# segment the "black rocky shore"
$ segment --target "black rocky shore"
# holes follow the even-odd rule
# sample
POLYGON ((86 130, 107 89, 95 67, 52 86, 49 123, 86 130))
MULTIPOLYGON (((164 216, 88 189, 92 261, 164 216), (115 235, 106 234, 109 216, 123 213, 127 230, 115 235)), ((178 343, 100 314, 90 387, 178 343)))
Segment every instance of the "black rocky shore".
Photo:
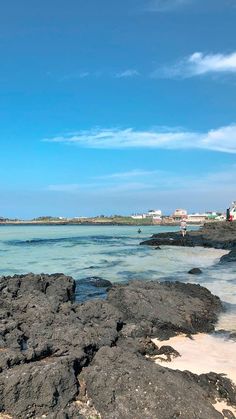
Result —
POLYGON ((225 255, 223 258, 223 261, 236 261, 236 221, 232 222, 221 222, 207 223, 197 231, 192 230, 188 231, 185 237, 183 238, 180 232, 171 232, 155 234, 148 240, 146 240, 140 243, 142 245, 146 245, 158 247, 167 245, 170 246, 185 246, 192 247, 199 246, 207 248, 225 249, 230 251, 229 255, 225 255))
POLYGON ((0 414, 19 419, 33 418, 60 419, 119 419, 208 419, 233 418, 234 416, 226 409, 223 415, 215 410, 212 404, 215 399, 223 400, 232 405, 236 405, 236 389, 230 380, 213 372, 198 376, 188 372, 174 371, 154 363, 153 356, 160 354, 171 354, 178 355, 171 347, 161 346, 157 348, 151 341, 152 336, 161 340, 182 333, 190 335, 200 332, 213 332, 217 316, 222 310, 221 300, 199 285, 168 282, 163 283, 134 281, 126 285, 117 285, 110 287, 106 300, 93 300, 81 304, 75 302, 75 280, 62 274, 46 275, 27 274, 0 278, 0 314, 1 318, 0 349, 0 414))

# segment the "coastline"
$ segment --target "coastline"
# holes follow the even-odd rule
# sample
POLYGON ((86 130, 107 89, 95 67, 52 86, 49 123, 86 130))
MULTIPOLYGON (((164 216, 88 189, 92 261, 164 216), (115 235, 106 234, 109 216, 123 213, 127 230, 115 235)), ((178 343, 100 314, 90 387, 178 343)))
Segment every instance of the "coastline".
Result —
POLYGON ((179 232, 170 232, 157 234, 153 234, 151 238, 140 243, 141 245, 156 246, 163 246, 167 245, 183 247, 184 246, 193 247, 198 246, 208 248, 225 249, 233 251, 236 247, 236 221, 228 222, 226 221, 224 222, 205 223, 198 231, 189 230, 184 238, 179 232))
MULTIPOLYGON (((84 303, 75 303, 75 282, 62 274, 52 275, 35 275, 32 274, 1 278, 1 294, 5 333, 3 335, 0 357, 1 361, 0 388, 7 388, 0 395, 0 403, 2 411, 18 419, 43 415, 47 418, 61 417, 70 419, 96 417, 107 419, 119 417, 133 419, 133 412, 137 410, 137 418, 158 418, 169 419, 181 411, 183 418, 224 418, 218 409, 219 402, 225 408, 220 411, 229 410, 232 417, 236 403, 236 387, 222 373, 206 371, 197 375, 178 371, 168 363, 166 366, 154 364, 151 358, 155 356, 179 359, 172 339, 180 337, 182 333, 197 339, 199 333, 211 333, 216 330, 219 316, 223 311, 222 302, 205 288, 198 285, 175 282, 154 282, 132 281, 127 284, 105 285, 109 288, 106 300, 91 300, 84 303), (38 375, 40 370, 44 376, 44 381, 49 383, 44 389, 38 375), (55 390, 58 394, 56 405, 53 401, 55 390), (154 345, 151 339, 159 339, 158 346, 154 345), (195 399, 199 399, 199 405, 196 409, 195 399), (13 402, 15 393, 18 401, 13 402), (27 399, 28 405, 23 402, 27 395, 27 399), (140 370, 143 378, 140 383, 140 370), (156 397, 160 402, 156 403, 156 397)), ((203 350, 199 344, 198 353, 204 356, 203 350)))
MULTIPOLYGON (((130 217, 119 217, 115 218, 111 217, 101 218, 94 218, 79 219, 57 220, 50 220, 46 221, 34 220, 8 220, 0 221, 0 226, 9 226, 14 225, 25 226, 29 225, 50 226, 71 225, 92 226, 96 225, 103 226, 115 226, 113 225, 122 226, 165 226, 169 227, 174 226, 179 226, 181 222, 177 221, 172 221, 164 218, 161 222, 152 221, 151 219, 137 220, 133 219, 130 217)), ((197 223, 192 221, 187 224, 191 227, 198 227, 203 225, 203 223, 197 223)), ((214 221, 211 222, 214 223, 214 221)))

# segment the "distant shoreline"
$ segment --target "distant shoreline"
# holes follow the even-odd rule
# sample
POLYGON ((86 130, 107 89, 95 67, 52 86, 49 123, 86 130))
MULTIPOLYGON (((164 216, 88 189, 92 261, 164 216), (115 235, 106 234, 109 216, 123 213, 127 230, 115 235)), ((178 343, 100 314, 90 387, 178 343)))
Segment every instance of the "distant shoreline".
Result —
MULTIPOLYGON (((62 225, 73 226, 77 225, 86 226, 134 226, 138 227, 151 226, 162 226, 166 227, 171 226, 179 226, 180 223, 175 221, 171 222, 171 221, 166 222, 164 221, 160 223, 146 222, 140 223, 142 222, 117 221, 113 220, 99 221, 88 220, 86 221, 0 221, 0 226, 64 226, 62 225)), ((191 222, 187 224, 190 226, 200 226, 204 223, 191 223, 191 222)))

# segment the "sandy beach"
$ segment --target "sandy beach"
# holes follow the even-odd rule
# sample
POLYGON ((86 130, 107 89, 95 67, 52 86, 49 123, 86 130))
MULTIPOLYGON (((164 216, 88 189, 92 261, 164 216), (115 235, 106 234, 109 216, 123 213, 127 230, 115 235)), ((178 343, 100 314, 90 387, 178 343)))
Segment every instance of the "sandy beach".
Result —
MULTIPOLYGON (((170 362, 165 355, 158 355, 155 359, 156 363, 174 370, 189 371, 197 375, 206 374, 211 372, 215 372, 227 377, 236 385, 236 364, 235 360, 236 348, 236 341, 232 339, 227 339, 215 335, 203 334, 198 334, 190 337, 183 335, 176 336, 165 341, 160 341, 157 339, 153 339, 153 341, 158 347, 165 346, 170 346, 178 352, 180 356, 173 356, 170 362)), ((230 410, 236 416, 236 406, 233 406, 223 401, 216 400, 216 401, 213 405, 215 409, 222 413, 226 409, 230 410)))

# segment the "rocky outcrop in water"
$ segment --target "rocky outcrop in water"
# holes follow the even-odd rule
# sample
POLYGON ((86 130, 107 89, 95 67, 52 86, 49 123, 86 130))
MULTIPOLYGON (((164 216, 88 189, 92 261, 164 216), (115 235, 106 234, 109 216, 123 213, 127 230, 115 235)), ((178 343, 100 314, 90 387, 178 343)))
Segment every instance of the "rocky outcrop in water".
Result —
POLYGON ((193 268, 189 270, 188 273, 192 275, 198 275, 202 274, 202 270, 199 268, 193 268))
MULTIPOLYGON (((189 333, 213 330, 217 315, 222 308, 220 300, 204 288, 196 285, 176 283, 134 282, 127 285, 117 285, 109 291, 107 300, 95 300, 80 304, 74 302, 75 286, 74 280, 61 274, 49 275, 27 275, 0 278, 0 314, 1 318, 0 341, 0 412, 8 414, 16 419, 37 418, 58 419, 93 418, 98 417, 127 419, 131 417, 149 419, 179 417, 186 418, 222 418, 212 406, 207 392, 192 378, 183 373, 166 369, 155 364, 144 356, 157 354, 158 350, 150 339, 151 335, 161 339, 182 332, 189 333), (193 414, 195 407, 198 399, 197 413, 193 414)), ((166 346, 163 350, 168 352, 172 349, 166 346)), ((226 380, 228 386, 233 386, 226 380)))
POLYGON ((236 222, 221 222, 217 223, 209 223, 205 224, 202 228, 196 231, 188 231, 185 237, 183 238, 180 232, 170 232, 164 233, 154 234, 151 239, 145 241, 141 243, 141 245, 158 246, 164 245, 179 246, 186 246, 193 247, 198 246, 221 249, 233 249, 236 245, 236 222))
POLYGON ((227 254, 221 257, 220 262, 221 263, 236 262, 236 248, 235 248, 232 250, 227 254))

